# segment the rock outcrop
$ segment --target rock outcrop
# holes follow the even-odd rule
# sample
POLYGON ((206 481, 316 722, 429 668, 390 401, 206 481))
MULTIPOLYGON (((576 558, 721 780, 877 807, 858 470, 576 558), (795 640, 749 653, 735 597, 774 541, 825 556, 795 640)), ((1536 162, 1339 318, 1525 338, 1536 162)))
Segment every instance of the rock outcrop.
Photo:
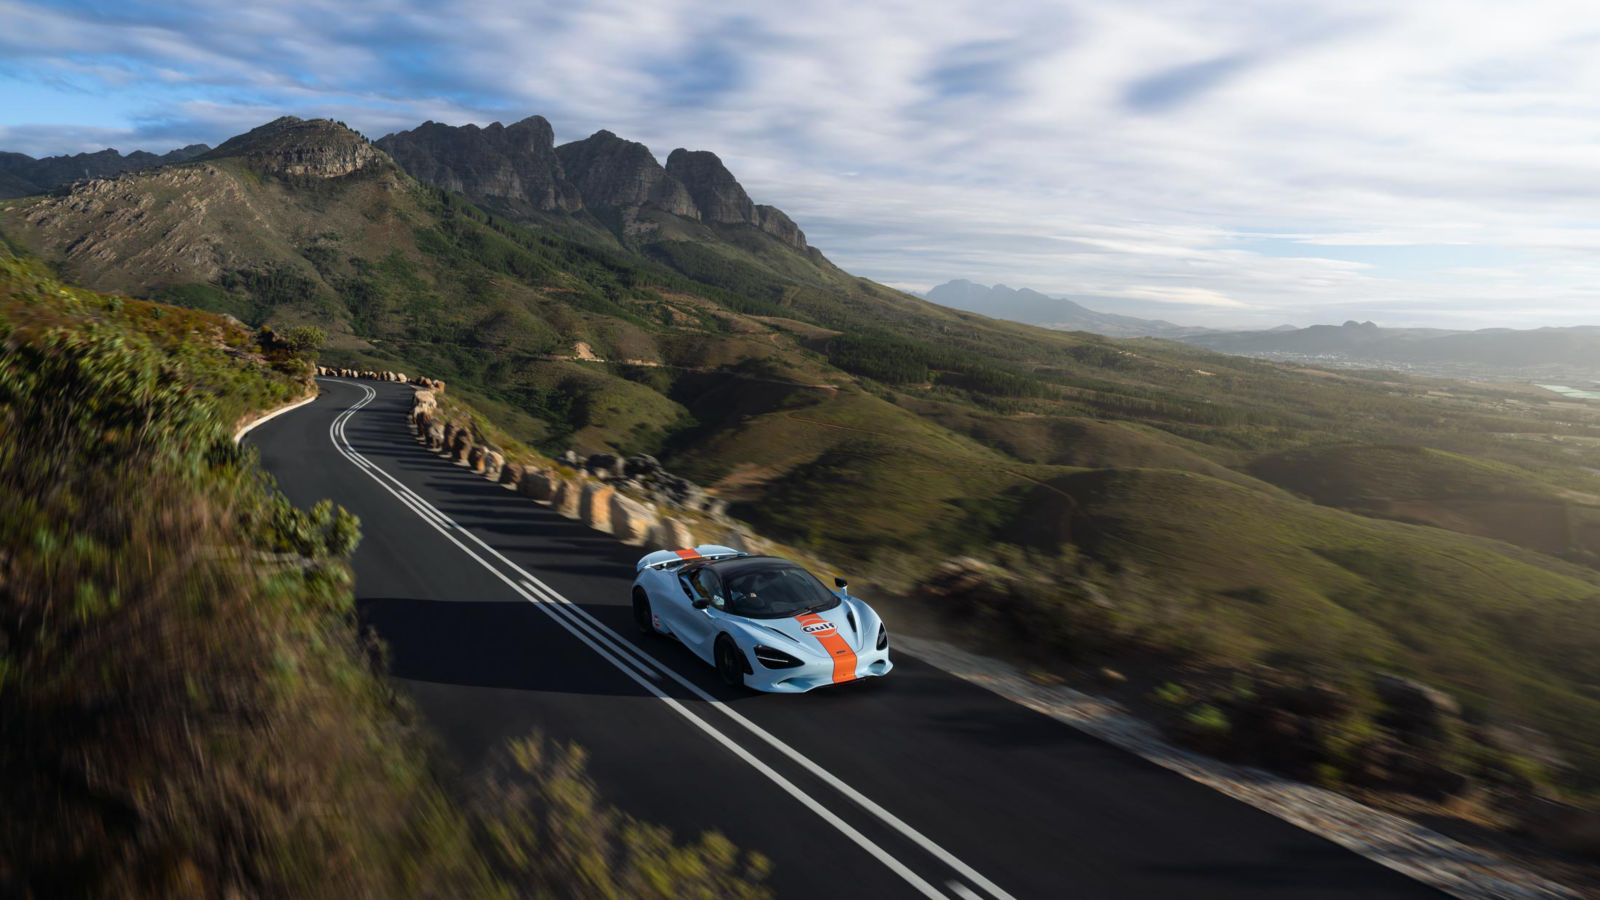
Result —
POLYGON ((555 150, 553 130, 545 118, 535 115, 506 127, 497 122, 481 129, 477 125, 450 126, 430 121, 414 129, 387 135, 376 142, 377 147, 390 155, 405 170, 418 180, 460 193, 470 199, 516 212, 539 211, 577 212, 584 205, 578 189, 567 178, 555 150))
POLYGON ((756 204, 714 152, 674 149, 663 168, 646 146, 602 129, 585 139, 554 147, 552 128, 543 117, 533 116, 509 126, 449 126, 429 121, 413 130, 388 135, 375 143, 412 176, 514 214, 536 211, 620 210, 625 233, 647 234, 655 225, 638 220, 639 210, 652 209, 714 224, 753 226, 816 260, 801 229, 779 208, 756 204))
POLYGON ((721 224, 746 224, 759 225, 759 219, 754 205, 745 191, 716 155, 708 151, 690 151, 679 147, 669 155, 665 169, 666 174, 681 182, 698 209, 701 220, 721 224))
POLYGON ((331 178, 345 176, 384 159, 384 155, 359 134, 340 123, 325 119, 303 120, 293 116, 285 116, 229 140, 197 159, 216 159, 239 158, 258 171, 280 175, 331 178))
POLYGON ((808 247, 804 233, 783 211, 769 205, 757 205, 755 209, 759 217, 759 226, 764 231, 798 250, 807 251, 808 247))
POLYGON ((595 208, 636 208, 646 206, 687 218, 698 219, 700 214, 689 193, 682 183, 668 174, 644 144, 625 140, 603 129, 586 139, 558 146, 555 152, 566 175, 578 189, 585 206, 595 208))

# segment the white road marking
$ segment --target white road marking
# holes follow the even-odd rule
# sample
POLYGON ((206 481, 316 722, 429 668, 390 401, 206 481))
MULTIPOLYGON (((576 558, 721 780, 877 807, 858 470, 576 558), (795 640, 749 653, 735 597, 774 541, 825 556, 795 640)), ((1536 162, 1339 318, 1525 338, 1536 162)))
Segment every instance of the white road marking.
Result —
MULTIPOLYGON (((804 805, 927 897, 948 900, 946 895, 775 770, 645 679, 640 673, 651 669, 634 653, 625 653, 630 659, 626 663, 614 653, 616 634, 596 621, 592 623, 602 631, 593 639, 584 631, 594 631, 568 618, 557 609, 562 605, 588 616, 564 598, 553 601, 517 583, 456 538, 457 532, 489 550, 495 557, 505 558, 351 447, 343 431, 348 419, 377 396, 373 388, 357 384, 365 393, 363 399, 339 415, 330 426, 330 438, 338 452, 480 565, 539 608, 605 660, 804 805), (384 483, 387 477, 395 486, 384 483)), ((676 677, 676 673, 657 664, 657 670, 676 677)), ((527 576, 523 570, 506 560, 508 565, 527 576)), ((808 764, 810 771, 822 771, 808 764)))
MULTIPOLYGON (((653 681, 660 682, 662 677, 656 669, 637 657, 623 653, 622 657, 643 675, 653 681)), ((522 584, 525 596, 529 596, 535 602, 548 602, 538 597, 539 591, 531 582, 524 580, 522 584)))
POLYGON ((962 900, 982 900, 981 896, 966 885, 956 881, 950 881, 947 885, 949 890, 962 900))
POLYGON ((245 436, 258 427, 282 415, 302 407, 315 401, 319 395, 315 394, 302 400, 281 407, 239 428, 234 435, 233 440, 235 444, 239 444, 245 436))
MULTIPOLYGON (((531 583, 560 611, 569 614, 566 619, 620 655, 647 669, 653 667, 822 780, 865 810, 984 890, 997 900, 1017 900, 963 861, 866 796, 801 753, 621 637, 590 614, 439 511, 397 479, 350 448, 349 452, 376 479, 380 474, 414 502, 414 507, 425 519, 430 517, 419 510, 427 510, 440 522, 460 533, 531 583)), ((342 439, 342 423, 376 396, 376 391, 364 385, 357 385, 369 394, 337 419, 342 439)))

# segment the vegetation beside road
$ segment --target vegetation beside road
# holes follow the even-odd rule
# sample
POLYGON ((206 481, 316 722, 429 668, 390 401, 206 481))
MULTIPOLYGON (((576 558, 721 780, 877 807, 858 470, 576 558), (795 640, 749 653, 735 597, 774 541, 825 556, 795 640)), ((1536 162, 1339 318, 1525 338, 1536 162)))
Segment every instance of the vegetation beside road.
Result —
POLYGON ((220 316, 75 289, 35 262, 0 247, 0 550, 0 781, 6 785, 6 815, 0 818, 0 892, 8 896, 91 897, 761 897, 764 864, 714 834, 686 844, 607 805, 583 773, 581 751, 531 738, 510 748, 492 783, 459 792, 405 703, 391 691, 356 628, 347 558, 360 536, 354 517, 325 503, 305 512, 290 505, 230 436, 240 417, 301 395, 310 386, 309 331, 286 338, 240 328, 220 316))

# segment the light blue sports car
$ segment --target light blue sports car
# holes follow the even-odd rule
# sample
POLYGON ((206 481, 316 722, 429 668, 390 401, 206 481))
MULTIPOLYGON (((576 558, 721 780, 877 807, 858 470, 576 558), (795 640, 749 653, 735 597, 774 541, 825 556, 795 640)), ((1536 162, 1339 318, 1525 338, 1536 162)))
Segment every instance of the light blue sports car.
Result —
POLYGON ((886 674, 891 670, 886 629, 874 609, 847 593, 847 582, 836 578, 837 591, 830 591, 810 572, 787 559, 749 555, 724 546, 706 545, 691 549, 654 551, 639 560, 631 594, 634 619, 641 633, 671 635, 716 669, 726 683, 771 692, 799 692, 886 674))

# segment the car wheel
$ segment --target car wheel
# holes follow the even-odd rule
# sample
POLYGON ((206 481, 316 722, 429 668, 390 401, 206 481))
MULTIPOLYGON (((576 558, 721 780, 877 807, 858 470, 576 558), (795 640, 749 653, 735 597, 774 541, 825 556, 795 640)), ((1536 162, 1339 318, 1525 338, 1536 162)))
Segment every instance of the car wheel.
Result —
POLYGON ((641 588, 635 588, 632 595, 632 601, 633 615, 636 626, 641 633, 649 635, 657 634, 653 621, 653 615, 648 594, 641 588))
POLYGON ((732 639, 724 635, 718 639, 715 652, 716 668, 723 681, 731 687, 743 687, 745 672, 743 656, 732 639))

